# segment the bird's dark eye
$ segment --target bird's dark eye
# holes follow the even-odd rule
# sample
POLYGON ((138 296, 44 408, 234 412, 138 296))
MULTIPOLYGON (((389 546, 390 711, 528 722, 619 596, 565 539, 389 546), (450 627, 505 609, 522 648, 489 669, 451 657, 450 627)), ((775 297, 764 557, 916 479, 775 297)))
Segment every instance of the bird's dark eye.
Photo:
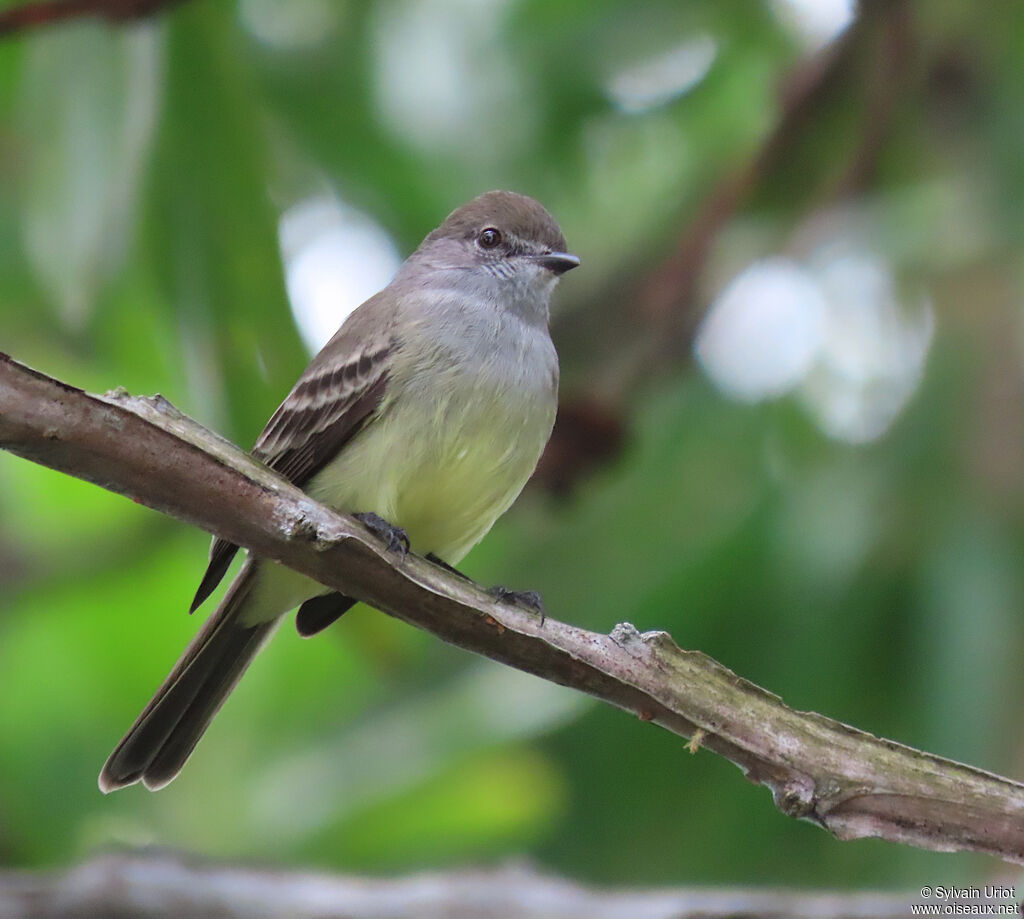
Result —
POLYGON ((478 242, 481 247, 485 249, 493 249, 501 243, 502 239, 502 235, 500 231, 493 227, 487 227, 481 231, 478 237, 478 242))

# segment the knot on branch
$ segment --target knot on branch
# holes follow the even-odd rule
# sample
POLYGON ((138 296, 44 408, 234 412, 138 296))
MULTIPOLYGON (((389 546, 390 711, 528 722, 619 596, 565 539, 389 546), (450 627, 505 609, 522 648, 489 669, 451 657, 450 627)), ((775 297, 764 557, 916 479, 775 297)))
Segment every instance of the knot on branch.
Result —
POLYGON ((617 644, 623 647, 627 647, 641 641, 642 637, 639 631, 632 623, 626 622, 619 622, 608 635, 617 644))
POLYGON ((304 514, 289 516, 282 524, 281 529, 289 540, 311 542, 318 551, 325 551, 342 540, 343 534, 332 534, 322 531, 315 521, 304 514))
POLYGON ((787 781, 779 787, 773 788, 773 798, 778 809, 788 816, 800 819, 811 816, 815 810, 816 796, 813 782, 803 778, 794 778, 787 781))

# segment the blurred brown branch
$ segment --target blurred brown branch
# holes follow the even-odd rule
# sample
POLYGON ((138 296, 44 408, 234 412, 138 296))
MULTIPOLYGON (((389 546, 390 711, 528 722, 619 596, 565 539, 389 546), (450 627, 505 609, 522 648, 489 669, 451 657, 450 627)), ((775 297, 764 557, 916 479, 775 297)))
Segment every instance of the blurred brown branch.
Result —
POLYGON ((790 74, 782 90, 778 118, 757 149, 735 169, 726 173, 699 204, 694 216, 684 228, 673 251, 641 282, 635 298, 630 298, 638 317, 654 328, 653 340, 663 349, 674 341, 682 345, 696 326, 697 312, 693 307, 698 282, 718 236, 740 208, 799 144, 805 143, 823 121, 823 111, 853 77, 865 106, 859 141, 850 154, 844 174, 829 189, 830 200, 858 190, 872 172, 889 128, 911 55, 910 17, 908 0, 862 0, 857 19, 819 53, 805 61, 790 74), (865 66, 857 67, 862 58, 868 59, 865 66))
POLYGON ((813 821, 841 839, 875 836, 936 850, 974 850, 1024 864, 1024 784, 877 738, 821 715, 791 710, 778 697, 744 680, 700 652, 681 650, 666 632, 641 633, 622 623, 609 635, 592 633, 495 600, 475 585, 412 555, 401 561, 381 546, 358 521, 323 507, 227 442, 178 412, 164 399, 131 398, 125 393, 96 397, 36 372, 0 354, 0 447, 39 463, 95 483, 251 549, 465 649, 587 693, 674 732, 733 761, 750 780, 767 786, 784 814, 813 821))
POLYGON ((181 3, 185 0, 40 0, 0 10, 0 37, 5 36, 31 28, 83 17, 99 17, 114 21, 121 21, 144 17, 181 3))
POLYGON ((915 897, 891 893, 793 892, 778 889, 740 890, 687 888, 621 891, 589 888, 522 867, 414 875, 402 878, 368 878, 208 864, 171 853, 104 855, 64 871, 48 873, 0 872, 0 919, 105 919, 109 917, 217 919, 275 917, 294 919, 414 919, 514 917, 529 919, 710 919, 740 916, 761 919, 906 919, 915 897))
POLYGON ((672 252, 641 282, 633 303, 638 317, 658 330, 654 339, 663 348, 672 341, 685 342, 696 323, 696 312, 693 307, 697 283, 719 234, 778 161, 787 149, 803 138, 803 132, 814 123, 816 113, 833 92, 847 71, 859 33, 859 22, 851 26, 817 55, 807 60, 790 75, 782 95, 781 109, 775 124, 759 146, 746 161, 725 174, 700 202, 693 217, 684 228, 672 252))
POLYGON ((626 289, 613 290, 615 312, 625 304, 635 318, 636 342, 618 342, 616 365, 604 368, 596 392, 573 392, 563 398, 550 443, 538 471, 537 482, 562 495, 601 464, 619 456, 626 436, 626 404, 631 393, 656 372, 686 359, 702 313, 699 304, 699 284, 719 236, 741 209, 818 131, 837 100, 849 91, 860 97, 863 111, 857 138, 836 174, 823 181, 818 195, 809 197, 808 211, 860 192, 872 177, 908 82, 908 72, 915 53, 909 0, 862 0, 856 20, 822 50, 798 64, 789 74, 779 93, 779 114, 759 145, 743 161, 727 167, 694 207, 667 254, 626 289))

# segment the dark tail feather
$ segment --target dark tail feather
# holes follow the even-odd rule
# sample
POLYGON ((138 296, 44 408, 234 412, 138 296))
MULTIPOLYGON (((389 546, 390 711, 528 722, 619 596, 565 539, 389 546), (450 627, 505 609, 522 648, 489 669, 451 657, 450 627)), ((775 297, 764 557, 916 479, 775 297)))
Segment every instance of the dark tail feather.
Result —
POLYGON ((209 724, 256 654, 277 626, 279 619, 250 626, 240 624, 238 620, 253 582, 255 567, 250 563, 240 574, 219 607, 186 649, 170 674, 107 761, 99 777, 99 787, 105 793, 141 781, 149 788, 155 790, 169 783, 179 772, 209 724))
POLYGON ((333 592, 314 597, 304 602, 300 607, 296 616, 296 627, 299 635, 304 638, 310 637, 325 629, 351 608, 357 601, 337 592, 333 592))

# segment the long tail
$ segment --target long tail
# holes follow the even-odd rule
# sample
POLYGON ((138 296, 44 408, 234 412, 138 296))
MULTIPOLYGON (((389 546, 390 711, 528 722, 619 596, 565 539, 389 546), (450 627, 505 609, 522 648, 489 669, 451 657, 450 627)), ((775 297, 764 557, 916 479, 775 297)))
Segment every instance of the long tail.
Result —
POLYGON ((250 560, 239 574, 218 608, 189 645, 160 688, 108 759, 99 776, 99 787, 105 793, 142 781, 151 791, 163 787, 176 777, 211 721, 257 653, 279 624, 280 618, 254 625, 241 625, 240 618, 255 579, 256 563, 250 560))

